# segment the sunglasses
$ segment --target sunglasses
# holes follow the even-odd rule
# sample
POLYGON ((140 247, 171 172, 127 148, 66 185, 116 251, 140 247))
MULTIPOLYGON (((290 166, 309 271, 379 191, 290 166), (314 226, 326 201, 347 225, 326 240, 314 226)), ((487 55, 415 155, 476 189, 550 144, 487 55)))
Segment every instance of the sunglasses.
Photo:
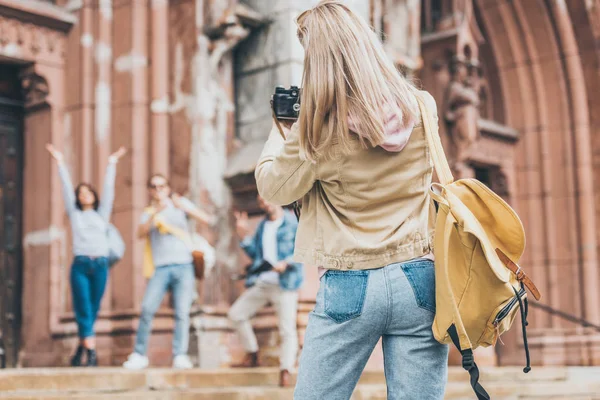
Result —
POLYGON ((151 183, 148 187, 151 189, 163 189, 168 187, 168 185, 166 184, 155 184, 151 183))

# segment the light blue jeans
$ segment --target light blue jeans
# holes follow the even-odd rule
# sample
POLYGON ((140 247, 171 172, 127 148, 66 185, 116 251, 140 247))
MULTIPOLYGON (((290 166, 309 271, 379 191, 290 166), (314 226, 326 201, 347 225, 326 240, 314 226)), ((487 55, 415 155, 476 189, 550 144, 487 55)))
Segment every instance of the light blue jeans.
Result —
POLYGON ((448 346, 440 344, 434 339, 432 330, 435 308, 435 275, 433 262, 428 260, 418 260, 400 264, 393 264, 379 269, 359 271, 328 271, 322 278, 316 301, 315 309, 310 313, 300 362, 294 400, 348 400, 376 344, 382 338, 388 400, 432 400, 443 399, 447 377, 448 346))
POLYGON ((172 290, 175 313, 175 324, 172 349, 173 356, 187 354, 190 328, 189 317, 195 289, 195 278, 193 266, 189 264, 182 265, 169 265, 156 268, 154 274, 148 283, 143 299, 140 319, 134 351, 145 356, 151 329, 152 320, 166 293, 170 289, 172 290))

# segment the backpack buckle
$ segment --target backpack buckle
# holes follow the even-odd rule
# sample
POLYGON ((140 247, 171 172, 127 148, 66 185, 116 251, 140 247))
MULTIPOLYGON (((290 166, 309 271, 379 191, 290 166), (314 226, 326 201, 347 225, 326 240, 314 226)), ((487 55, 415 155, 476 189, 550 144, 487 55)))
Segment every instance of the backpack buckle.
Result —
POLYGON ((517 266, 517 270, 514 273, 518 281, 522 281, 525 276, 525 273, 518 264, 514 264, 517 266))
POLYGON ((463 354, 462 359, 462 366, 465 370, 469 371, 475 365, 473 353, 470 351, 467 353, 463 354))

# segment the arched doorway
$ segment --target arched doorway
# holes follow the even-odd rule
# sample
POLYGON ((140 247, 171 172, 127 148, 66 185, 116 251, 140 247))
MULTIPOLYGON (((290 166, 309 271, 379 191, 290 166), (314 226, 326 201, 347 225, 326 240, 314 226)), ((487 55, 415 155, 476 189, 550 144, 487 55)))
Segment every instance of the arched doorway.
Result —
POLYGON ((18 362, 18 354, 20 342, 21 313, 22 263, 22 248, 21 244, 22 218, 23 156, 23 102, 17 66, 0 64, 0 247, 0 337, 3 355, 0 361, 4 365, 14 367, 18 362))

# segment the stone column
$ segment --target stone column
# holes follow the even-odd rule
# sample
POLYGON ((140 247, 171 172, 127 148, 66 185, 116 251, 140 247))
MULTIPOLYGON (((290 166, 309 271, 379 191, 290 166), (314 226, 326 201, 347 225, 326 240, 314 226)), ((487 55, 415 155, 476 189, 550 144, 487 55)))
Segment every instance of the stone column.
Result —
MULTIPOLYGON (((112 315, 122 317, 112 323, 112 329, 117 329, 128 334, 125 338, 111 337, 110 342, 109 364, 118 364, 132 351, 134 335, 136 331, 140 305, 146 283, 142 273, 143 241, 138 240, 135 234, 141 213, 147 202, 146 182, 149 172, 149 139, 150 104, 148 70, 148 60, 149 40, 148 30, 150 9, 148 0, 138 0, 113 9, 112 24, 115 39, 113 43, 114 71, 112 78, 111 138, 113 142, 113 147, 125 146, 131 153, 119 163, 116 183, 117 191, 112 218, 125 240, 127 250, 124 258, 111 272, 111 295, 112 315)), ((159 316, 154 324, 155 330, 165 324, 159 316)), ((169 359, 170 347, 164 350, 165 359, 169 359)), ((161 150, 167 153, 168 147, 161 150)))
POLYGON ((151 88, 151 166, 152 172, 157 172, 169 175, 169 151, 164 151, 169 148, 169 122, 168 109, 169 103, 168 90, 169 64, 168 33, 169 19, 168 0, 152 0, 151 5, 151 73, 152 77, 151 88))

